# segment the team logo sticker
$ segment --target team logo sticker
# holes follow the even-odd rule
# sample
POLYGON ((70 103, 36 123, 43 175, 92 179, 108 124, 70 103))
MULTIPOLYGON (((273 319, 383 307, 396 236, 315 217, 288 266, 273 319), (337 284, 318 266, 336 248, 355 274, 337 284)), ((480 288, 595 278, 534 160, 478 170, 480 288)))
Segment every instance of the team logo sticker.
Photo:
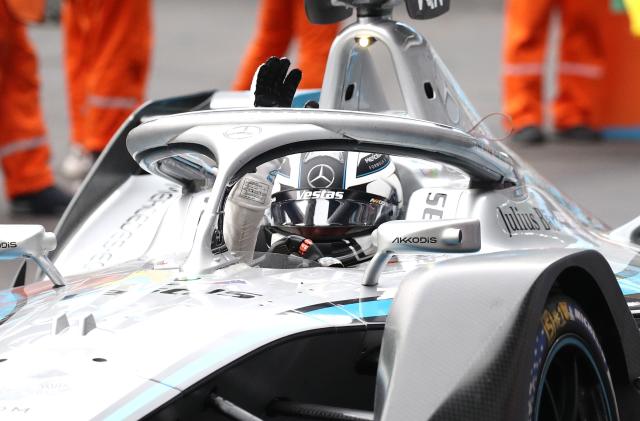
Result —
POLYGON ((261 133, 261 128, 257 126, 245 125, 241 126, 237 126, 227 130, 223 134, 226 138, 236 140, 240 140, 250 138, 255 136, 261 133))
POLYGON ((307 175, 307 181, 310 187, 315 188, 325 188, 329 187, 334 183, 335 179, 335 171, 329 165, 325 164, 318 164, 312 168, 307 175))
POLYGON ((526 204, 516 205, 508 204, 497 208, 498 219, 503 225, 506 232, 512 237, 519 233, 528 233, 547 232, 551 231, 556 232, 561 232, 561 225, 554 215, 540 208, 531 206, 526 204))

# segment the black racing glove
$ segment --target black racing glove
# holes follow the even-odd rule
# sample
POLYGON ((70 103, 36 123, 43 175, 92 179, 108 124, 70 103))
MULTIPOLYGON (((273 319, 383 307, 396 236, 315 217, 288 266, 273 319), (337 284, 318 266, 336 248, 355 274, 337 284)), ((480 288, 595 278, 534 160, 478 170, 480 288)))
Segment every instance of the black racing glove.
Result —
POLYGON ((277 253, 297 256, 316 261, 325 256, 320 249, 312 240, 296 235, 290 235, 283 238, 272 244, 267 253, 277 253))
POLYGON ((288 70, 290 66, 290 61, 286 58, 270 57, 267 61, 258 68, 254 95, 255 99, 254 103, 255 107, 291 107, 294 95, 302 77, 302 72, 298 69, 294 69, 287 75, 288 70))

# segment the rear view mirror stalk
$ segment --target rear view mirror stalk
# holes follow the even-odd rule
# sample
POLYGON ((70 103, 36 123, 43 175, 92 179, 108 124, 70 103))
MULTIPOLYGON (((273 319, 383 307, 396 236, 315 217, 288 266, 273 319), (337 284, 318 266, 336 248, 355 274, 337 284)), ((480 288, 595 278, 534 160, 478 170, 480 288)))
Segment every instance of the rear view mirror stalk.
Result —
POLYGON ((471 219, 461 219, 457 220, 431 221, 393 221, 382 224, 372 235, 372 239, 378 250, 367 266, 364 276, 363 286, 377 286, 379 276, 387 262, 395 254, 418 254, 422 252, 466 253, 479 251, 481 244, 480 221, 471 219))
POLYGON ((57 243, 56 238, 54 233, 46 232, 43 226, 39 225, 0 225, 0 260, 12 260, 26 258, 33 260, 57 287, 65 286, 63 278, 55 266, 47 256, 48 253, 56 248, 57 243))

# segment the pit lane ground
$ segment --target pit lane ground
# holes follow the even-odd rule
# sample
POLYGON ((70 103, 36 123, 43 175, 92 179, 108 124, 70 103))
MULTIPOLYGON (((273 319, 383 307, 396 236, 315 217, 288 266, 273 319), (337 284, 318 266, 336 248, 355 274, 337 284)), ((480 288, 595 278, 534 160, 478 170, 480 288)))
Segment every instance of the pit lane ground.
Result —
MULTIPOLYGON (((169 0, 156 0, 154 4, 155 26, 155 45, 152 70, 148 92, 148 98, 159 98, 216 88, 225 90, 230 86, 254 27, 257 0, 218 1, 204 0, 173 1, 169 0)), ((564 192, 611 226, 617 226, 640 214, 640 197, 637 193, 640 182, 640 142, 613 142, 593 143, 552 141, 542 147, 529 148, 510 145, 519 154, 564 192)), ((503 29, 501 0, 454 0, 449 14, 433 21, 411 23, 429 38, 482 116, 500 110, 500 55, 503 29)), ((60 27, 53 23, 31 28, 30 32, 39 54, 42 85, 42 99, 52 147, 54 168, 58 168, 68 148, 69 125, 62 68, 60 27)), ((0 196, 0 223, 41 223, 51 230, 55 227, 56 218, 40 218, 16 217, 9 214, 6 198, 0 196)), ((0 288, 8 286, 17 264, 1 262, 0 267, 0 288)), ((402 10, 398 17, 406 20, 406 14, 402 10)), ((552 95, 553 87, 547 94, 552 95)))

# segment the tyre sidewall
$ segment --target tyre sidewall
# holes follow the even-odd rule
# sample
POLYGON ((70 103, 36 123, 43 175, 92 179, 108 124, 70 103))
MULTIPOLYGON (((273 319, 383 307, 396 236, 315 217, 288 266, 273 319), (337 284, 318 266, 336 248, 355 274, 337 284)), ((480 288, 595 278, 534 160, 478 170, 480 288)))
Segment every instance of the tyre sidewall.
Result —
POLYGON ((556 295, 548 299, 539 322, 539 329, 536 334, 535 345, 533 353, 533 362, 530 372, 529 397, 528 401, 529 421, 535 420, 536 414, 534 408, 539 390, 542 384, 541 377, 543 368, 551 350, 560 339, 569 335, 577 337, 587 349, 596 365, 600 376, 604 384, 608 399, 611 405, 612 416, 615 421, 619 419, 615 401, 615 395, 610 374, 604 353, 598 341, 596 333, 582 308, 571 298, 561 295, 556 295))

